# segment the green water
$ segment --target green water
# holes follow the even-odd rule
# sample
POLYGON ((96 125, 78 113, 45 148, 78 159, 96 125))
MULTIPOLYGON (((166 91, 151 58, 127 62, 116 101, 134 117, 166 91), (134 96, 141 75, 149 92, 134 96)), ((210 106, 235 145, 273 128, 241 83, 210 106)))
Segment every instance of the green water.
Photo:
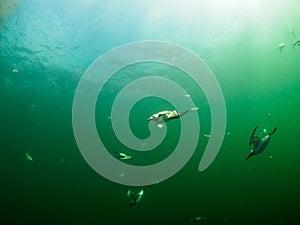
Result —
MULTIPOLYGON (((191 219, 201 216, 206 216, 198 224, 237 224, 250 225, 298 224, 300 194, 299 167, 300 86, 300 46, 291 47, 300 36, 300 4, 298 0, 274 1, 205 0, 201 1, 98 1, 94 0, 82 1, 43 1, 21 0, 9 15, 1 14, 0 41, 0 105, 1 143, 1 224, 68 224, 81 225, 114 224, 146 225, 159 224, 191 224, 191 219), (210 109, 204 94, 182 71, 155 63, 129 66, 118 72, 107 82, 97 101, 95 119, 99 135, 111 153, 117 150, 133 155, 137 160, 130 163, 137 165, 148 165, 167 158, 172 152, 180 134, 180 120, 169 121, 167 139, 151 152, 137 152, 122 145, 115 135, 111 125, 110 111, 115 98, 120 90, 134 79, 152 75, 158 75, 172 80, 182 86, 200 108, 197 112, 200 119, 201 127, 197 148, 190 161, 171 178, 154 185, 143 187, 145 194, 137 206, 129 207, 130 200, 126 194, 129 188, 140 189, 114 183, 102 177, 91 168, 81 155, 74 136, 72 125, 72 106, 76 88, 81 77, 92 62, 113 48, 126 43, 143 40, 159 40, 172 42, 187 48, 203 59, 215 75, 222 89, 226 103, 227 117, 226 133, 220 152, 206 171, 198 172, 198 165, 208 140, 204 135, 210 133, 210 109), (270 133, 274 126, 278 128, 266 150, 245 162, 250 149, 248 145, 250 134, 256 125, 260 126, 256 134, 263 135, 263 129, 270 133), (280 53, 277 47, 282 41, 287 45, 280 53), (32 157, 33 161, 26 158, 26 153, 32 157)), ((132 109, 129 119, 132 131, 138 138, 147 138, 150 134, 146 119, 153 113, 173 108, 172 104, 157 98, 145 98, 132 109)), ((5 8, 6 1, 0 1, 1 10, 5 8)))

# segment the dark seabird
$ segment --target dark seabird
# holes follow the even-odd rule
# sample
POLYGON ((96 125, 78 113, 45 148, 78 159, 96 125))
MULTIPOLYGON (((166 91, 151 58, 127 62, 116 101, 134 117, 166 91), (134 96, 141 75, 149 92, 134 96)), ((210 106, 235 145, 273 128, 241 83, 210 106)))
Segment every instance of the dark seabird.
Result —
POLYGON ((249 159, 251 157, 255 155, 259 154, 264 151, 267 146, 269 143, 271 136, 276 132, 277 128, 275 127, 273 131, 267 135, 262 138, 258 136, 255 136, 255 133, 258 127, 259 126, 256 126, 252 133, 250 138, 249 145, 253 144, 254 147, 253 148, 250 152, 248 156, 245 160, 245 161, 249 159))

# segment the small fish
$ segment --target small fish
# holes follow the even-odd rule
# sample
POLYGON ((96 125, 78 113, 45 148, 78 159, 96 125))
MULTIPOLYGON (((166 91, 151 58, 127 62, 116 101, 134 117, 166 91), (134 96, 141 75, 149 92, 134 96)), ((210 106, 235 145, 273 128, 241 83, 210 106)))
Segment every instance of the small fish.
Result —
POLYGON ((130 206, 131 207, 135 205, 140 201, 143 196, 144 192, 142 188, 138 193, 136 193, 133 191, 132 190, 128 190, 127 195, 130 199, 131 199, 130 206))
POLYGON ((133 158, 129 155, 127 155, 124 153, 115 152, 117 158, 121 159, 122 160, 128 160, 133 158))
POLYGON ((300 46, 300 39, 296 41, 293 43, 293 48, 296 46, 300 46))
POLYGON ((285 43, 281 43, 277 46, 279 47, 277 48, 279 51, 280 52, 283 50, 286 45, 285 43))
POLYGON ((204 134, 204 137, 209 138, 210 138, 210 134, 204 134))
POLYGON ((32 157, 26 152, 26 159, 30 161, 34 161, 32 157))
POLYGON ((198 216, 198 217, 191 219, 191 223, 198 223, 202 220, 205 220, 207 218, 204 216, 198 216))
POLYGON ((294 37, 296 36, 295 29, 293 27, 290 32, 288 33, 294 37))
POLYGON ((196 111, 200 108, 198 107, 194 107, 189 110, 191 111, 196 111))

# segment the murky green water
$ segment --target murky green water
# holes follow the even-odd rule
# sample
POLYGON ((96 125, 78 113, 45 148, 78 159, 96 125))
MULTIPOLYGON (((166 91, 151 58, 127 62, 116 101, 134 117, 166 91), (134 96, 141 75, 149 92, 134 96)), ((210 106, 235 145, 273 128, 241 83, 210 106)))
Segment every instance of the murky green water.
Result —
MULTIPOLYGON (((300 4, 297 0, 277 1, 223 1, 219 0, 207 1, 95 1, 47 1, 20 0, 12 12, 6 1, 1 1, 0 66, 0 109, 2 168, 1 179, 3 224, 73 224, 78 225, 113 224, 190 224, 191 219, 201 216, 206 216, 198 224, 236 224, 250 225, 297 224, 300 198, 299 165, 300 155, 299 151, 300 77, 300 46, 291 46, 300 36, 300 4), (158 75, 172 80, 182 86, 200 109, 197 111, 201 125, 199 140, 194 155, 182 170, 168 180, 144 188, 144 196, 136 207, 129 207, 130 199, 125 195, 130 187, 111 182, 99 175, 89 166, 80 153, 74 137, 72 125, 72 104, 76 88, 81 77, 92 62, 111 49, 120 45, 140 40, 160 40, 172 42, 185 47, 203 59, 214 73, 223 91, 227 113, 227 127, 223 144, 217 157, 207 170, 199 173, 198 165, 208 140, 204 135, 209 134, 211 121, 209 106, 204 94, 181 70, 155 63, 146 63, 127 67, 115 74, 106 84, 97 101, 95 119, 98 131, 110 152, 126 152, 136 158, 131 163, 137 165, 148 165, 166 158, 171 154, 180 134, 180 122, 175 120, 168 123, 168 133, 164 142, 153 151, 145 153, 135 151, 122 145, 115 135, 111 123, 110 112, 114 99, 123 87, 137 78, 153 75, 158 75), (248 161, 244 161, 250 151, 249 136, 257 124, 259 136, 270 132, 274 127, 278 128, 266 150, 248 161), (277 48, 283 41, 286 45, 281 53, 277 48)), ((161 99, 148 98, 141 101, 132 109, 129 120, 133 133, 141 139, 150 136, 146 119, 155 112, 174 108, 171 104, 161 99)))

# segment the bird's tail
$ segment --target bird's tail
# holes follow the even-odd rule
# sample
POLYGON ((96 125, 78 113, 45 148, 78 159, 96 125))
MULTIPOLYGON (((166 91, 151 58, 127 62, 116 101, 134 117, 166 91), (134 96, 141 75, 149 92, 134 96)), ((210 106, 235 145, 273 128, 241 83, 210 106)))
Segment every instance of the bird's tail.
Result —
POLYGON ((269 134, 270 136, 274 134, 276 132, 277 128, 275 127, 273 131, 269 134))
POLYGON ((249 154, 245 160, 246 161, 253 155, 251 155, 249 154))

